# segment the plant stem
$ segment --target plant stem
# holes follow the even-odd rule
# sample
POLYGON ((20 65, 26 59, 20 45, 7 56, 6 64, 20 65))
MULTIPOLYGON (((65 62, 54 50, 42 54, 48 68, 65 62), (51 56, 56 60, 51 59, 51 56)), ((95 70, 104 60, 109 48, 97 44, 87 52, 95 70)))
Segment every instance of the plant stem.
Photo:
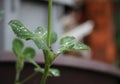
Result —
POLYGON ((50 48, 50 44, 51 34, 50 36, 51 28, 51 24, 52 20, 51 22, 52 16, 52 0, 49 0, 48 13, 48 33, 47 44, 50 48))
POLYGON ((34 72, 26 78, 20 83, 23 84, 27 81, 29 80, 37 74, 37 72, 34 72))
POLYGON ((46 82, 49 70, 50 67, 46 65, 45 66, 45 70, 41 80, 40 84, 45 84, 46 82))
POLYGON ((19 84, 19 82, 20 72, 18 72, 16 73, 15 84, 19 84))
MULTIPOLYGON (((49 0, 48 13, 48 28, 47 33, 48 31, 47 38, 47 44, 49 48, 51 45, 51 24, 52 20, 51 22, 52 16, 52 0, 49 0)), ((45 70, 42 77, 40 84, 45 84, 47 79, 48 74, 50 66, 48 65, 50 65, 46 57, 46 56, 50 56, 48 54, 48 52, 44 52, 45 60, 45 70)))

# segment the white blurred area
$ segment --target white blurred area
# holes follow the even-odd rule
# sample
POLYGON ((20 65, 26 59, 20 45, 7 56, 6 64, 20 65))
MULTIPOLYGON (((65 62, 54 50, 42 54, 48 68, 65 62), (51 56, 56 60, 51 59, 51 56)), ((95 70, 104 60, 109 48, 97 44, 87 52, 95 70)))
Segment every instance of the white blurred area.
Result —
POLYGON ((64 36, 62 37, 67 36, 74 36, 77 40, 78 41, 84 40, 83 39, 84 37, 90 34, 91 34, 91 33, 93 29, 94 25, 93 21, 87 21, 81 24, 69 31, 62 35, 64 36))

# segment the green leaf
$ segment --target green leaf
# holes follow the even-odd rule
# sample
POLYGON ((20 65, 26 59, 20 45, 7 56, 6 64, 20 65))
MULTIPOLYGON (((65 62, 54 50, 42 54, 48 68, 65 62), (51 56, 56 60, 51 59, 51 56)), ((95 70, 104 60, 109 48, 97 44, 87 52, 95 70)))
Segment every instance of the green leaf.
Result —
MULTIPOLYGON (((49 70, 49 71, 47 75, 48 76, 52 76, 56 77, 60 76, 60 71, 58 69, 54 69, 52 68, 50 69, 49 70)), ((35 72, 39 72, 43 74, 45 69, 43 68, 35 68, 35 70, 34 68, 35 72)))
POLYGON ((63 46, 67 46, 71 45, 75 43, 75 37, 71 36, 65 36, 67 37, 63 37, 60 41, 60 45, 63 46))
POLYGON ((58 50, 57 54, 60 54, 64 52, 64 51, 68 51, 72 49, 75 43, 75 37, 71 36, 65 36, 67 37, 63 37, 60 41, 61 48, 58 50))
POLYGON ((34 70, 35 72, 39 72, 43 74, 44 72, 44 68, 35 67, 34 70))
POLYGON ((23 51, 23 55, 25 59, 26 60, 30 61, 31 59, 32 61, 35 56, 35 50, 33 48, 29 47, 28 47, 24 49, 26 50, 23 51))
POLYGON ((51 32, 51 44, 55 43, 57 40, 57 36, 56 32, 51 32))
POLYGON ((33 48, 29 47, 28 47, 26 48, 25 49, 23 52, 24 59, 27 60, 27 61, 35 66, 35 68, 40 69, 42 68, 32 59, 35 57, 35 50, 33 48))
POLYGON ((41 39, 35 39, 33 40, 36 45, 39 49, 47 50, 50 51, 50 50, 47 45, 45 41, 41 39))
POLYGON ((60 76, 60 71, 57 69, 52 69, 52 67, 49 71, 49 74, 52 74, 50 75, 56 77, 60 76))
POLYGON ((26 39, 30 39, 31 37, 32 35, 33 37, 33 33, 26 28, 20 21, 16 20, 12 20, 7 24, 9 24, 16 35, 20 38, 26 39))
POLYGON ((73 48, 73 50, 86 50, 90 49, 88 46, 81 42, 82 43, 75 44, 73 48))
POLYGON ((47 45, 46 41, 47 35, 47 30, 45 28, 39 27, 38 27, 36 31, 35 32, 35 33, 31 39, 32 39, 39 49, 47 50, 50 51, 50 50, 47 45))
POLYGON ((79 43, 75 43, 75 37, 68 36, 63 38, 60 40, 60 42, 61 48, 59 49, 57 53, 58 55, 66 51, 70 51, 83 50, 88 50, 90 48, 88 46, 81 42, 79 43))
POLYGON ((39 38, 46 39, 47 35, 47 31, 46 28, 44 28, 40 26, 36 29, 35 34, 35 36, 39 36, 35 38, 39 38))
POLYGON ((23 42, 19 39, 17 39, 17 38, 13 40, 12 47, 14 54, 15 52, 16 57, 17 57, 21 56, 22 50, 24 46, 23 42))

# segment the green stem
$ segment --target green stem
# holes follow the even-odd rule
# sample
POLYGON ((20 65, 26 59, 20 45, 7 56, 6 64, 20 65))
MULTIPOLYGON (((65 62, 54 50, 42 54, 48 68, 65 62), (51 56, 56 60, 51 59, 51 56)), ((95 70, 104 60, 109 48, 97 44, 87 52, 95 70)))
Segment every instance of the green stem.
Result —
POLYGON ((17 60, 16 65, 16 75, 15 80, 15 84, 20 84, 20 79, 19 81, 21 71, 22 69, 21 70, 22 61, 21 60, 17 60))
MULTIPOLYGON (((47 33, 48 31, 47 40, 47 44, 49 48, 51 45, 51 26, 52 12, 52 0, 49 0, 48 13, 48 28, 47 33)), ((45 52, 44 50, 45 60, 45 70, 42 77, 40 84, 45 84, 47 79, 48 74, 50 66, 48 65, 50 65, 46 57, 47 55, 48 57, 48 52, 45 52)))
POLYGON ((19 79, 20 75, 20 72, 17 72, 16 75, 15 84, 19 84, 20 83, 19 79))
POLYGON ((50 48, 50 44, 51 34, 50 36, 51 28, 51 24, 52 20, 51 22, 52 16, 52 0, 49 0, 48 13, 48 33, 47 44, 50 48))
POLYGON ((32 78, 38 73, 36 72, 34 72, 26 78, 20 83, 23 84, 32 78))
POLYGON ((46 82, 49 70, 50 67, 46 65, 45 66, 45 70, 41 80, 40 84, 45 84, 46 82))

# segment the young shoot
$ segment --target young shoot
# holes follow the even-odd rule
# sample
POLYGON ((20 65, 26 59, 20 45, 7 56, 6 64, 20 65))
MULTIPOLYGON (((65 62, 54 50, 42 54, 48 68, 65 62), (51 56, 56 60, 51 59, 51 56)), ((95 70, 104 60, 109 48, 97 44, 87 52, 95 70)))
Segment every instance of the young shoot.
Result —
POLYGON ((54 69, 50 68, 54 60, 62 53, 66 51, 87 50, 89 49, 89 47, 83 43, 76 43, 76 38, 72 36, 68 36, 61 38, 60 42, 59 42, 61 47, 58 50, 56 54, 51 48, 51 45, 55 43, 57 40, 57 36, 56 32, 51 31, 51 27, 52 9, 52 0, 49 0, 48 13, 48 28, 45 28, 40 26, 34 31, 30 31, 29 28, 26 28, 23 23, 18 20, 11 20, 9 23, 14 33, 19 39, 16 38, 13 42, 13 51, 15 54, 17 59, 16 66, 16 77, 15 84, 22 84, 26 82, 28 80, 33 77, 33 74, 28 77, 26 77, 26 79, 22 81, 19 80, 20 74, 23 69, 24 63, 26 61, 27 61, 35 66, 34 70, 34 74, 38 73, 42 73, 43 75, 41 79, 41 80, 40 84, 45 84, 48 76, 59 76, 60 74, 58 69, 54 69), (35 43, 37 47, 43 51, 45 62, 45 66, 44 68, 37 64, 33 59, 35 56, 35 50, 33 48, 29 47, 24 48, 24 44, 21 39, 27 40, 31 40, 35 43))

